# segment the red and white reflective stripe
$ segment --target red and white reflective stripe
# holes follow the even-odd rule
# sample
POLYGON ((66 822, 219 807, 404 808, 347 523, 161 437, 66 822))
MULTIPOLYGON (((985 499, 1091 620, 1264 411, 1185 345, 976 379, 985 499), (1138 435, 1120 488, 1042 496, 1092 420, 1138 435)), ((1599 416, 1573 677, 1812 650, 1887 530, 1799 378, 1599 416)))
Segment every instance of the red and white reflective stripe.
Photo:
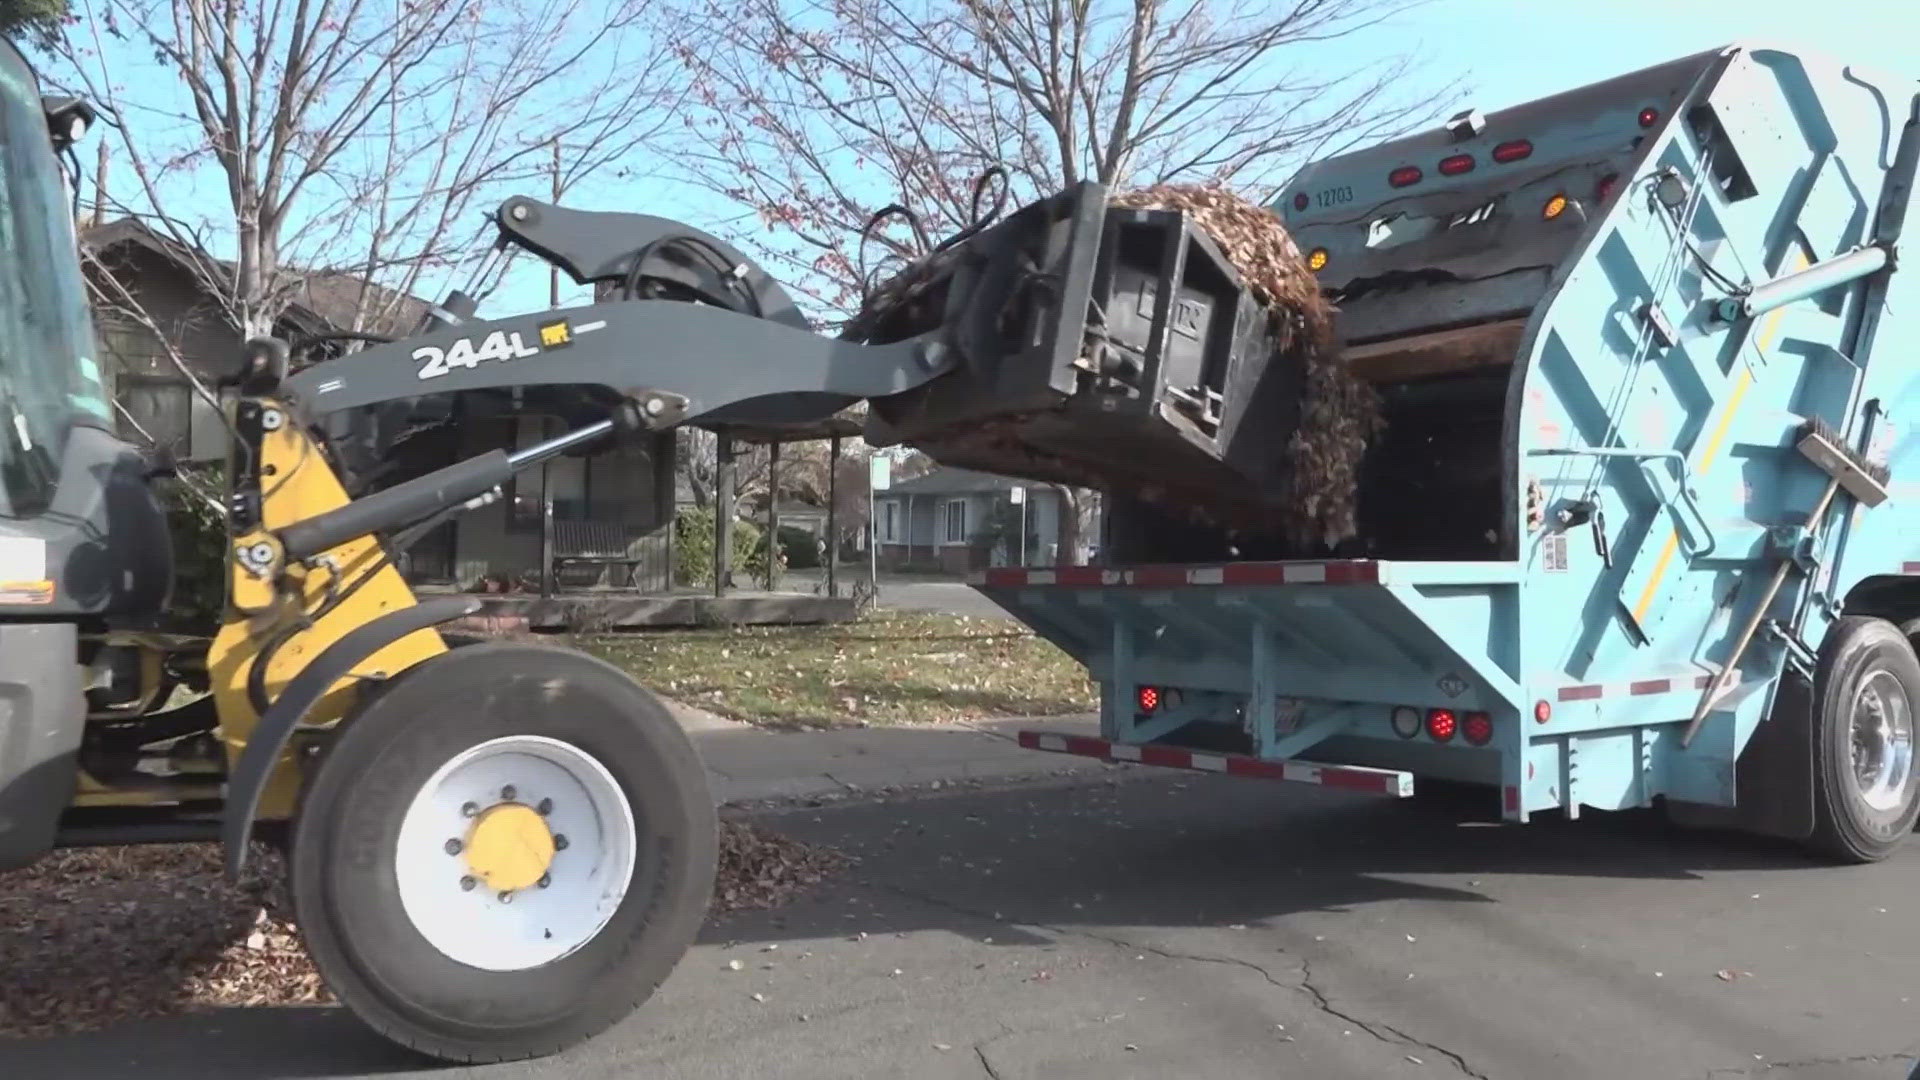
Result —
POLYGON ((1220 566, 1147 566, 1112 568, 1090 567, 1058 567, 1050 569, 995 568, 969 576, 970 583, 992 587, 1105 587, 1109 586, 1158 588, 1195 585, 1229 586, 1295 584, 1379 584, 1382 564, 1374 561, 1350 560, 1346 561, 1237 563, 1220 566))
POLYGON ((1689 689, 1704 690, 1715 680, 1716 676, 1708 674, 1653 678, 1613 684, 1577 684, 1560 686, 1556 692, 1556 699, 1561 702, 1568 702, 1630 696, 1645 696, 1689 689))
POLYGON ((1196 752, 1174 747, 1123 744, 1097 738, 1031 730, 1019 732, 1018 743, 1025 748, 1101 759, 1109 761, 1221 773, 1237 776, 1290 781, 1399 797, 1411 796, 1413 789, 1413 774, 1403 771, 1296 761, 1269 761, 1243 755, 1196 752))

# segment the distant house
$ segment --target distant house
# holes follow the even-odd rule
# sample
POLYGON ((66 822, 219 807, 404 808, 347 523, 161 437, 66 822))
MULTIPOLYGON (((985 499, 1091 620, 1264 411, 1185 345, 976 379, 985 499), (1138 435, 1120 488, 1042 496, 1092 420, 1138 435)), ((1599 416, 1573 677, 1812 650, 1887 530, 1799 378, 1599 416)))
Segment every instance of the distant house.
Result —
POLYGON ((1052 565, 1058 562, 1060 494, 1050 487, 979 472, 952 468, 938 468, 920 477, 895 483, 889 490, 875 494, 874 519, 878 561, 895 570, 925 570, 958 573, 990 566, 1021 565, 1021 504, 1015 502, 1015 488, 1025 488, 1025 565, 1052 565))
MULTIPOLYGON (((673 513, 674 444, 670 434, 619 445, 587 457, 562 457, 515 479, 500 502, 462 514, 414 546, 405 564, 411 581, 471 588, 488 578, 531 581, 541 574, 545 507, 550 502, 555 525, 552 553, 558 557, 619 547, 635 560, 628 564, 584 563, 562 575, 562 584, 594 582, 663 590, 669 586, 670 530, 673 513)), ((239 331, 204 283, 202 272, 229 273, 232 267, 190 250, 134 220, 122 220, 82 230, 81 243, 91 256, 89 273, 111 273, 166 339, 107 302, 95 309, 104 362, 128 425, 189 459, 214 461, 225 457, 227 433, 217 411, 198 398, 168 358, 167 341, 198 376, 211 383, 237 370, 241 344, 239 331)), ((560 432, 559 419, 525 412, 507 394, 463 394, 392 456, 396 466, 378 481, 387 484, 499 447, 524 448, 560 432)), ((417 325, 427 303, 350 276, 316 274, 306 279, 276 329, 277 334, 312 334, 349 327, 371 312, 377 332, 403 335, 417 325)))

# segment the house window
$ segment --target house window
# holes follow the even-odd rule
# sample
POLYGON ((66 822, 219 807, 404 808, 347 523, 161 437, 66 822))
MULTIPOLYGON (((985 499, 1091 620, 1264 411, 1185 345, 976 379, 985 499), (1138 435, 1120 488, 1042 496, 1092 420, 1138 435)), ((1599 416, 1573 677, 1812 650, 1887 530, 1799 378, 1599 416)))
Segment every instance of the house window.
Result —
MULTIPOLYGON (((589 465, 592 459, 563 455, 515 475, 510 503, 510 520, 516 528, 540 528, 542 519, 542 497, 551 500, 556 521, 588 520, 589 465)), ((526 449, 561 433, 562 428, 558 420, 538 415, 523 415, 515 419, 515 449, 526 449)))
POLYGON ((883 500, 880 505, 879 538, 882 543, 900 543, 900 503, 896 500, 883 500))
POLYGON ((122 375, 118 381, 117 395, 122 411, 116 418, 124 436, 138 444, 148 443, 172 452, 179 459, 193 461, 223 460, 228 450, 227 428, 219 412, 187 384, 176 378, 159 378, 122 375))
POLYGON ((967 516, 968 504, 965 499, 952 499, 945 504, 945 541, 949 544, 965 544, 969 538, 967 516))

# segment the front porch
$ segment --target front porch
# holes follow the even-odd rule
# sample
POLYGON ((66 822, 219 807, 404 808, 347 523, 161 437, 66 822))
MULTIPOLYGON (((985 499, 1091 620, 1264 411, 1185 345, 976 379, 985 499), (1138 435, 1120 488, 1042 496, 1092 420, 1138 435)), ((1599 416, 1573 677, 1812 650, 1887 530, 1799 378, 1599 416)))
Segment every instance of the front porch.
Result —
MULTIPOLYGON (((514 479, 496 502, 464 513, 412 547, 402 565, 409 581, 420 594, 480 594, 484 607, 468 629, 493 631, 578 632, 671 627, 814 624, 853 621, 860 605, 851 582, 839 581, 836 545, 826 542, 826 580, 785 586, 779 561, 770 557, 748 587, 725 539, 736 516, 731 465, 736 444, 766 444, 777 468, 781 443, 830 439, 837 463, 843 438, 860 430, 854 422, 839 417, 820 424, 773 430, 732 428, 718 433, 722 456, 714 502, 722 523, 710 566, 701 557, 700 585, 689 584, 688 553, 676 552, 676 439, 670 434, 623 443, 590 455, 557 458, 514 479)), ((557 418, 506 414, 497 403, 456 405, 456 421, 409 447, 407 473, 420 472, 504 446, 522 449, 561 433, 557 418)), ((777 500, 755 524, 777 538, 781 516, 777 500)), ((838 535, 831 508, 823 512, 825 537, 838 535)))

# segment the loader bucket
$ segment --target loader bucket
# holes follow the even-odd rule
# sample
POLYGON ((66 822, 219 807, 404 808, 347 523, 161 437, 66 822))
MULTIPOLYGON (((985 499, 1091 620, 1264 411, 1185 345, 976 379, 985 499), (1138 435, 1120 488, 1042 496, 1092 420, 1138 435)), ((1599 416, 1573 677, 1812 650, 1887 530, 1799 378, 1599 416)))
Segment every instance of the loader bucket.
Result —
POLYGON ((866 439, 876 445, 911 444, 947 465, 1098 489, 1165 492, 1188 504, 1256 503, 1271 484, 1299 412, 1299 367, 1277 360, 1272 320, 1213 241, 1183 212, 1112 208, 1102 185, 1085 183, 1027 207, 926 262, 907 299, 853 332, 873 342, 899 340, 937 328, 962 355, 958 369, 915 391, 873 401, 866 439))

